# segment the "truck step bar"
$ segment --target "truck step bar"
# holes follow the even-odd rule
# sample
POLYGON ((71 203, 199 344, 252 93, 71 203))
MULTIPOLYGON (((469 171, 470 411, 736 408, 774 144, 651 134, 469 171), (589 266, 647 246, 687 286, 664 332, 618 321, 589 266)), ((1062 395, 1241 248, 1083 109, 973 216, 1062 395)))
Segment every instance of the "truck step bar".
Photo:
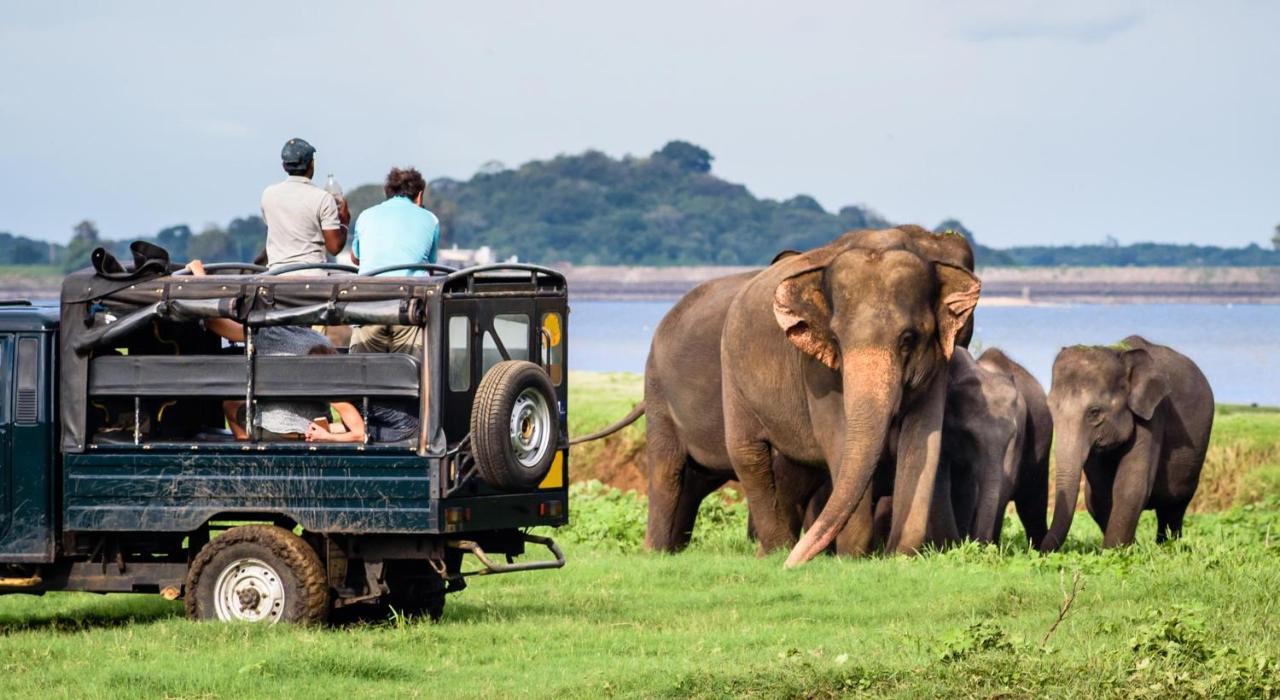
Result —
POLYGON ((451 540, 446 544, 451 548, 464 550, 475 556, 483 568, 476 570, 458 573, 449 578, 458 578, 477 575, 484 575, 560 568, 565 565, 565 558, 561 549, 551 538, 527 534, 522 534, 523 540, 527 543, 542 545, 548 549, 555 558, 551 560, 515 563, 516 562, 501 563, 492 561, 484 550, 476 542, 468 540, 451 540))

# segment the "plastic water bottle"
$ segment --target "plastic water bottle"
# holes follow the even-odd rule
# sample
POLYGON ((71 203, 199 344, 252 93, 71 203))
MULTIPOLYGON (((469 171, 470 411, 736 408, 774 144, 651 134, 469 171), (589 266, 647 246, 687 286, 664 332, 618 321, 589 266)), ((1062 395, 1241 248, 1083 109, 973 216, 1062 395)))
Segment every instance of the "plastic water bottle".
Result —
POLYGON ((344 195, 342 189, 333 174, 329 174, 327 180, 324 190, 336 198, 340 198, 344 195))

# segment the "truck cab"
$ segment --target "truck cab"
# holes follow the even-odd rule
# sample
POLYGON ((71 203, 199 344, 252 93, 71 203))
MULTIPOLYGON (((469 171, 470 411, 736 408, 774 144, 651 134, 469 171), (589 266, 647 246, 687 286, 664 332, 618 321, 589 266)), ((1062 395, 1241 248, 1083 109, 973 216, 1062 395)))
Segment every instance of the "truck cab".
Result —
POLYGON ((528 529, 564 525, 568 521, 567 381, 567 291, 563 275, 543 267, 512 264, 455 270, 431 264, 360 273, 334 263, 272 270, 238 263, 211 265, 202 277, 168 262, 132 270, 90 269, 67 276, 59 307, 38 307, 25 302, 0 302, 0 594, 71 590, 154 593, 183 600, 191 618, 304 623, 323 620, 333 608, 378 602, 439 618, 446 595, 463 589, 469 576, 560 567, 565 559, 553 540, 528 529), (369 430, 356 442, 319 442, 260 429, 261 416, 282 406, 318 406, 339 432, 337 402, 357 407, 366 427, 391 410, 403 418, 396 435, 369 430), (389 326, 413 330, 423 342, 410 352, 354 352, 343 343, 352 326, 389 326), (271 353, 263 335, 285 326, 332 339, 324 354, 271 353), (216 322, 241 328, 233 342, 210 331, 216 322), (517 561, 531 544, 551 556, 517 561))

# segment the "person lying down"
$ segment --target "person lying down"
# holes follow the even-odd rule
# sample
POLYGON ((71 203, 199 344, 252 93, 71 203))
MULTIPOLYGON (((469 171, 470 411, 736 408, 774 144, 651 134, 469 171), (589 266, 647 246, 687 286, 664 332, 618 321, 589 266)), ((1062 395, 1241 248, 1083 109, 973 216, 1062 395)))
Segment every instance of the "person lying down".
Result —
MULTIPOLYGON (((297 399, 259 400, 253 422, 260 439, 277 441, 304 440, 310 442, 365 442, 366 426, 359 410, 350 402, 297 399), (341 426, 333 425, 331 411, 340 419, 341 426)), ((254 337, 257 351, 263 355, 334 355, 336 351, 327 337, 309 328, 290 326, 271 326, 259 329, 254 337)), ((247 440, 249 436, 246 426, 244 400, 224 401, 223 406, 228 425, 237 440, 247 440)), ((229 319, 209 319, 204 323, 207 330, 231 342, 245 342, 243 326, 229 319)), ((188 267, 194 276, 202 276, 206 273, 200 261, 193 261, 188 267)))

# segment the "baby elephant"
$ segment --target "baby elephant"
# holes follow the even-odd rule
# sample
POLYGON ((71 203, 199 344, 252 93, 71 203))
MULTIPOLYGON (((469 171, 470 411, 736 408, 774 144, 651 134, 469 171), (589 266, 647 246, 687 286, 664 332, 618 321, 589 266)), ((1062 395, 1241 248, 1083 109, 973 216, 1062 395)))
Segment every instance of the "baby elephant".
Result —
POLYGON ((1193 361, 1169 348, 1132 335, 1114 347, 1073 347, 1062 349, 1054 362, 1049 402, 1056 430, 1056 494, 1052 525, 1041 547, 1049 552, 1062 546, 1072 522, 1082 470, 1086 478, 1086 507, 1104 533, 1104 548, 1132 544, 1141 510, 1155 509, 1158 523, 1157 542, 1181 535, 1183 516, 1195 492, 1208 445, 1215 409, 1211 386, 1193 361))
POLYGON ((950 362, 946 412, 944 417, 942 481, 949 480, 950 502, 957 531, 948 534, 986 542, 999 542, 1007 504, 1012 500, 1033 546, 1038 546, 1045 533, 1048 485, 1048 457, 1052 423, 1043 389, 1025 369, 996 349, 989 350, 977 361, 965 350, 957 349, 950 362))

